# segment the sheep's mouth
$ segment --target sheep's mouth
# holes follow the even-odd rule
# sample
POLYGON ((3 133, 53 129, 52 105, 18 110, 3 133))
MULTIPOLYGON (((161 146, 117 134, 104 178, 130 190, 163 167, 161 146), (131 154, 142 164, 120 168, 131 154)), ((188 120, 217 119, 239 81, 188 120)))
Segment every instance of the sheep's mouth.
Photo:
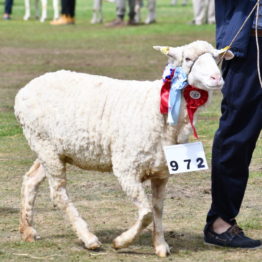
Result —
POLYGON ((220 84, 218 85, 206 85, 206 88, 209 89, 222 89, 223 85, 224 84, 220 84))

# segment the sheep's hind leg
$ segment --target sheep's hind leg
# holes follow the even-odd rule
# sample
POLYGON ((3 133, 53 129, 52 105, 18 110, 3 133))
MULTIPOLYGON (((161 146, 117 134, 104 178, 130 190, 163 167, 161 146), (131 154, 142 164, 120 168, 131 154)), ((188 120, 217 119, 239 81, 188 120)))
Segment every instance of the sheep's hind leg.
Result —
POLYGON ((165 257, 170 254, 170 250, 168 245, 165 240, 164 235, 164 233, 162 225, 163 203, 165 194, 165 189, 168 179, 151 179, 152 197, 153 213, 154 223, 153 238, 153 242, 155 249, 156 254, 161 257, 165 257))
MULTIPOLYGON (((133 201, 139 210, 138 218, 135 224, 128 230, 122 233, 121 235, 114 239, 113 243, 113 247, 116 249, 123 248, 128 246, 132 243, 142 230, 146 228, 152 221, 152 211, 148 199, 141 182, 137 181, 137 177, 133 174, 128 174, 130 175, 122 177, 120 174, 118 178, 123 190, 133 201)), ((115 175, 117 175, 115 171, 115 175)))
POLYGON ((37 238, 37 234, 36 230, 32 227, 33 221, 33 209, 35 200, 39 186, 45 178, 45 173, 43 168, 37 159, 30 169, 25 175, 23 180, 21 194, 21 203, 20 226, 20 232, 22 235, 22 239, 26 241, 31 242, 37 238))
POLYGON ((66 189, 66 183, 65 164, 59 159, 55 160, 54 156, 50 161, 50 166, 48 162, 45 162, 44 165, 49 182, 51 193, 52 200, 53 200, 55 205, 63 211, 65 212, 71 224, 79 239, 83 241, 86 248, 93 250, 99 248, 101 244, 96 236, 89 231, 87 223, 82 219, 77 210, 69 198, 66 189))

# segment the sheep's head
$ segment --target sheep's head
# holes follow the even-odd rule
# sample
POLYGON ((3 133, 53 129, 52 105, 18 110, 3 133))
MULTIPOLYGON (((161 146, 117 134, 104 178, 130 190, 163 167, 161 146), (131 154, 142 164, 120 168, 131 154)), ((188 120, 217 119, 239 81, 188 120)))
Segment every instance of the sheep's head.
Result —
POLYGON ((224 83, 220 70, 217 64, 222 57, 227 60, 231 60, 234 56, 232 52, 226 49, 222 50, 218 50, 216 49, 206 41, 196 41, 184 46, 173 48, 175 47, 154 46, 155 49, 160 51, 168 56, 170 65, 171 64, 178 67, 182 67, 185 72, 189 76, 187 76, 189 84, 197 87, 203 89, 210 89, 221 88, 224 83))

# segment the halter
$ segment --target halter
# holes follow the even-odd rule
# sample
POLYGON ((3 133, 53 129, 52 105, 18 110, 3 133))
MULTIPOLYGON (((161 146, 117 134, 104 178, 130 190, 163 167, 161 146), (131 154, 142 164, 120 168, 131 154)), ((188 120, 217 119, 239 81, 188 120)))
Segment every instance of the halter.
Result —
MULTIPOLYGON (((191 73, 192 69, 196 62, 201 56, 205 54, 209 54, 213 57, 211 53, 207 52, 204 52, 200 54, 196 59, 191 62, 193 62, 189 70, 188 75, 191 73)), ((184 52, 182 56, 184 59, 184 52)))

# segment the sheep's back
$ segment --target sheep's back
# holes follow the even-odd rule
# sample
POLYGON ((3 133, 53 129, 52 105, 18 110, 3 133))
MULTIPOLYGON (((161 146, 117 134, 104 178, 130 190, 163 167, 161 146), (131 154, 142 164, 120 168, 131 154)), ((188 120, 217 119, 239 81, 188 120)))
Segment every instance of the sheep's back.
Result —
MULTIPOLYGON (((161 81, 134 81, 113 79, 108 77, 91 75, 66 71, 60 71, 53 73, 48 73, 33 80, 18 92, 15 103, 15 113, 23 128, 26 137, 29 143, 37 143, 37 139, 44 139, 50 141, 58 153, 72 159, 80 155, 82 159, 78 161, 82 162, 89 158, 98 159, 102 154, 107 164, 111 156, 112 150, 119 151, 124 149, 128 151, 128 146, 132 147, 139 146, 136 151, 150 150, 151 146, 149 141, 159 140, 159 135, 162 123, 161 122, 162 117, 159 112, 159 94, 161 86, 161 81), (33 140, 32 137, 38 137, 33 140)), ((134 152, 133 148, 130 152, 134 152)))

